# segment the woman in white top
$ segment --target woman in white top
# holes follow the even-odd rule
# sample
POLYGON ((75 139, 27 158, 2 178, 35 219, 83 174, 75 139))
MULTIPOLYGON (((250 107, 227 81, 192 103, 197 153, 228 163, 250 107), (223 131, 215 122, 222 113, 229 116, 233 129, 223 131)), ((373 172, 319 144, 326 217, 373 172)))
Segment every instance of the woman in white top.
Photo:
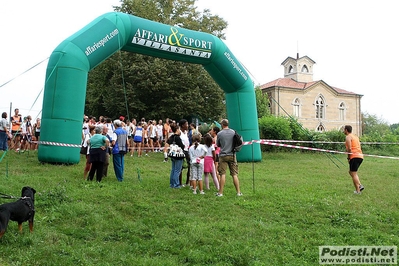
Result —
POLYGON ((90 152, 89 154, 90 148, 90 146, 87 141, 95 134, 95 126, 91 125, 89 125, 89 131, 90 133, 85 135, 84 138, 83 146, 86 147, 87 147, 86 162, 84 170, 84 180, 87 180, 88 173, 89 173, 91 169, 90 156, 90 152))
POLYGON ((135 155, 134 154, 134 151, 137 146, 138 152, 138 157, 141 157, 142 152, 141 149, 143 138, 143 133, 142 122, 138 122, 138 124, 135 129, 133 133, 133 140, 134 144, 131 151, 131 156, 135 155))
POLYGON ((156 147, 158 147, 158 151, 161 152, 161 149, 163 141, 163 127, 162 120, 159 120, 155 127, 156 127, 157 135, 157 140, 156 147))
POLYGON ((155 125, 154 124, 155 120, 150 120, 149 123, 148 127, 149 139, 149 148, 150 148, 153 153, 154 151, 154 147, 157 140, 156 138, 157 134, 155 125))

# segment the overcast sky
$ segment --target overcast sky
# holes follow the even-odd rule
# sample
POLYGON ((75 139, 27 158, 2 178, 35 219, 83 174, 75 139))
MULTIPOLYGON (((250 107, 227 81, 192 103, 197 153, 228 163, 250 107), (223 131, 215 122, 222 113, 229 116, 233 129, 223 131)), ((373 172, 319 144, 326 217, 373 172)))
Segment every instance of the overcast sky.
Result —
MULTIPOLYGON (((363 95, 362 102, 362 111, 375 115, 391 124, 399 122, 399 118, 395 106, 399 95, 397 82, 395 82, 395 63, 399 62, 397 30, 399 19, 396 0, 373 1, 341 0, 328 1, 310 0, 299 1, 295 0, 276 1, 258 0, 235 1, 231 0, 200 0, 196 2, 200 10, 207 8, 224 19, 229 23, 226 33, 225 43, 237 58, 247 69, 256 84, 263 84, 283 76, 283 68, 281 64, 288 56, 295 57, 298 51, 300 56, 308 56, 316 62, 313 71, 313 80, 322 80, 332 86, 363 95)), ((47 59, 58 44, 102 14, 113 11, 112 5, 120 5, 119 0, 73 0, 65 1, 43 0, 3 0, 0 6, 1 47, 0 52, 0 86, 14 77, 18 77, 6 85, 0 87, 0 112, 9 111, 11 101, 13 109, 18 106, 23 116, 30 114, 35 117, 41 110, 47 59), (17 76, 43 60, 45 61, 25 74, 17 76)))

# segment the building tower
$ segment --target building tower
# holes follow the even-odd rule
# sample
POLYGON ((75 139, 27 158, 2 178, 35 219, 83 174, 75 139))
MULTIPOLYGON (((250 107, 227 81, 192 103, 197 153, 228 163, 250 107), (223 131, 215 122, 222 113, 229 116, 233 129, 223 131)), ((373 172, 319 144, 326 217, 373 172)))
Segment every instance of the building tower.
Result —
POLYGON ((312 59, 307 56, 302 56, 304 57, 299 58, 299 53, 297 53, 297 58, 295 59, 291 57, 288 57, 280 64, 284 66, 284 77, 286 78, 290 78, 298 82, 312 82, 313 80, 313 65, 316 63, 312 59))

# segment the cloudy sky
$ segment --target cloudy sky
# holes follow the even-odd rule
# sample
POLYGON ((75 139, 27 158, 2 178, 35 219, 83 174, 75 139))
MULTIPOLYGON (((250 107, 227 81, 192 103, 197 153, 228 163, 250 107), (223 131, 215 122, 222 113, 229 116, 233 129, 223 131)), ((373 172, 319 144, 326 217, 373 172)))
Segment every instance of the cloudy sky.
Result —
MULTIPOLYGON (((247 69, 256 84, 263 84, 283 76, 283 68, 281 64, 288 56, 295 57, 298 51, 300 56, 308 56, 316 62, 314 69, 314 80, 322 80, 332 86, 363 95, 362 102, 362 111, 375 115, 389 123, 399 123, 397 112, 394 108, 399 95, 397 82, 395 82, 395 65, 399 60, 397 30, 399 19, 395 0, 374 1, 342 0, 327 1, 311 0, 287 0, 283 1, 253 0, 240 1, 228 0, 198 0, 197 5, 200 10, 207 8, 214 14, 218 14, 229 23, 225 42, 229 48, 247 69)), ((119 5, 119 0, 72 0, 63 2, 51 0, 23 0, 17 1, 5 0, 1 2, 0 15, 1 42, 0 57, 0 110, 8 111, 12 102, 12 109, 19 107, 23 115, 30 114, 34 117, 40 113, 42 100, 47 59, 58 44, 102 14, 113 11, 112 5, 119 5), (21 76, 20 74, 42 61, 44 62, 21 76), (2 85, 12 79, 8 84, 2 85)))

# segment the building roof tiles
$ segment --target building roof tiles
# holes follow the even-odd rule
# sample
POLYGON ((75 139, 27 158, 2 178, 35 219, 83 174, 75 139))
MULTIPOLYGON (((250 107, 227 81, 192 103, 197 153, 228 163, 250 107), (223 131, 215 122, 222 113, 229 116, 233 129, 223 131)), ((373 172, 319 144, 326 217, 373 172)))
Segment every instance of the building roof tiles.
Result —
POLYGON ((355 95, 356 93, 330 86, 321 80, 317 81, 307 82, 298 82, 290 78, 279 78, 277 79, 272 81, 264 84, 260 86, 260 89, 264 89, 274 87, 282 87, 287 88, 304 90, 308 88, 317 83, 322 83, 322 82, 338 93, 343 94, 350 94, 355 95))

